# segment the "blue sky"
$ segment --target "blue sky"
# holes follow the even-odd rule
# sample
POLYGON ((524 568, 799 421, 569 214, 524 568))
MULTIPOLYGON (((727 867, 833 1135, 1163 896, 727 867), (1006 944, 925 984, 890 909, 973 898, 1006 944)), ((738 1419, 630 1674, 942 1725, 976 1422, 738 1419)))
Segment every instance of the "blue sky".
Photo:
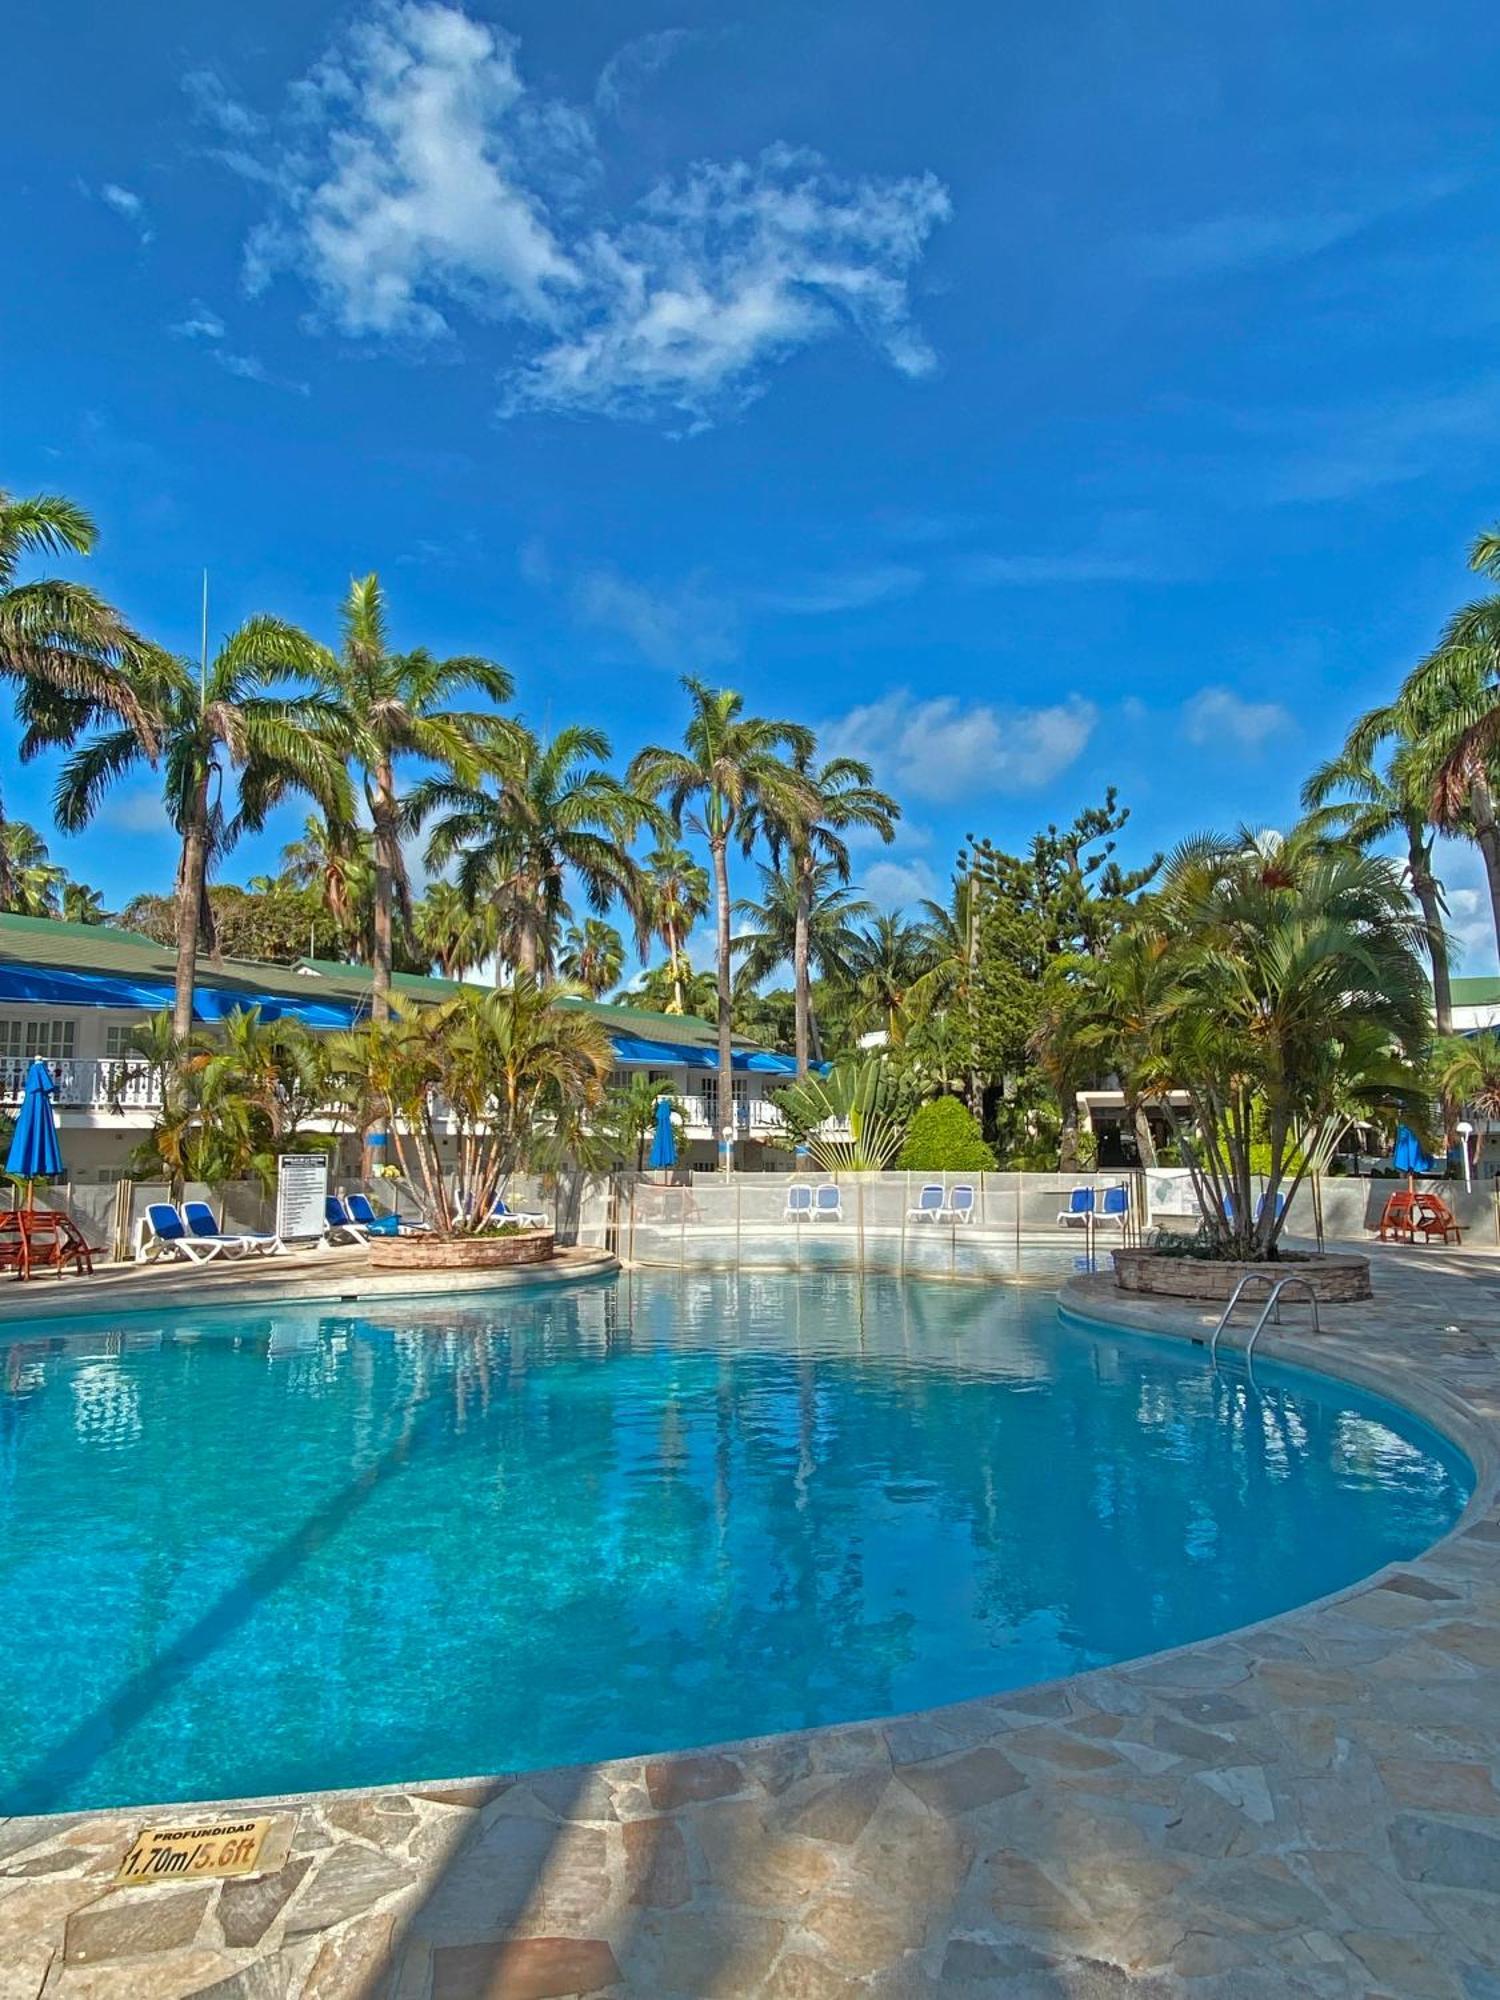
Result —
MULTIPOLYGON (((350 573, 382 572, 402 643, 489 653, 511 666, 529 720, 596 719, 622 751, 679 729, 678 673, 697 670, 868 755, 907 811, 898 845, 863 862, 866 889, 887 904, 942 887, 966 831, 1014 842, 1115 784, 1133 809, 1132 852, 1208 825, 1287 820, 1303 773, 1421 652, 1467 588, 1466 543, 1495 516, 1500 390, 1496 113, 1500 50, 1491 9, 1471 4, 1064 5, 603 5, 154 5, 128 10, 93 2, 12 23, 6 140, 10 285, 0 303, 0 482, 78 496, 103 529, 90 577, 165 642, 195 647, 200 568, 210 569, 214 629, 274 609, 326 635, 350 573)), ((94 834, 54 850, 113 899, 170 882, 175 854, 149 794, 122 793, 94 834)), ((1446 851, 1466 970, 1491 966, 1470 855, 1446 851)), ((49 773, 1 771, 12 811, 43 817, 49 773)), ((266 866, 297 816, 230 871, 266 866)))

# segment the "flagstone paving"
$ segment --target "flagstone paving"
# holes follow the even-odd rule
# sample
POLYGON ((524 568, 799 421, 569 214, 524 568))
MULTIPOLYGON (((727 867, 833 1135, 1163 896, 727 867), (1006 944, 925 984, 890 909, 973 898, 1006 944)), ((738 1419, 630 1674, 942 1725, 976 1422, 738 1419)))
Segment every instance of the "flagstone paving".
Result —
MULTIPOLYGON (((0 1822, 0 2000, 555 2000, 574 1995, 791 2000, 980 2000, 1156 2000, 1156 1996, 1500 2000, 1500 1300, 1494 1263, 1436 1250, 1378 1257, 1375 1303, 1325 1310, 1323 1338, 1269 1328, 1263 1346, 1382 1387, 1442 1424, 1476 1460, 1477 1499, 1457 1531, 1433 1551, 1316 1606, 1167 1656, 926 1714, 588 1769, 277 1801, 288 1828, 271 1871, 244 1880, 113 1887, 130 1836, 146 1821, 193 1822, 192 1808, 0 1822)), ((1210 1316, 1119 1300, 1105 1278, 1070 1284, 1067 1303, 1095 1315, 1203 1337, 1210 1316)))

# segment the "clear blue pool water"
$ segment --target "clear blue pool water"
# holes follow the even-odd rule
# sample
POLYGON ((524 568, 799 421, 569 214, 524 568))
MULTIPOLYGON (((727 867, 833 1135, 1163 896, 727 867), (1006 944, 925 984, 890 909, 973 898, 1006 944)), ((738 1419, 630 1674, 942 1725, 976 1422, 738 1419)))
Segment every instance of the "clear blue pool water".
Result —
POLYGON ((1257 1362, 1254 1382, 1185 1345, 1065 1324, 1046 1293, 869 1278, 697 1275, 364 1310, 301 1309, 238 1318, 180 1310, 0 1346, 0 1813, 471 1775, 656 1750, 923 1707, 1138 1655, 1262 1617, 1421 1551, 1452 1523, 1468 1497, 1467 1462, 1415 1419, 1341 1384, 1257 1362))

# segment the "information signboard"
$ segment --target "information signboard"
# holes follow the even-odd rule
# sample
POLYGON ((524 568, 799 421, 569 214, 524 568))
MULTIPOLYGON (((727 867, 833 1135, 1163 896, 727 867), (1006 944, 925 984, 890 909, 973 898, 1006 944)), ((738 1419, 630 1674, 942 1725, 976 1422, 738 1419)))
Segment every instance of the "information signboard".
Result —
POLYGON ((280 1156, 278 1163, 276 1234, 284 1241, 321 1237, 325 1226, 325 1206, 328 1193, 328 1160, 324 1153, 280 1156))

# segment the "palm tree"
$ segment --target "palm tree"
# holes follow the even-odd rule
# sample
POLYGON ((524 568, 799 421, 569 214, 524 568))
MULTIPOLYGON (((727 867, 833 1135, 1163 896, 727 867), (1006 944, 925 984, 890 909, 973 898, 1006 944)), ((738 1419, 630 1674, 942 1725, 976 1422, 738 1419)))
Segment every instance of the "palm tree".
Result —
POLYGON ((1311 775, 1302 788, 1302 803, 1316 826, 1334 831, 1354 845, 1367 850, 1399 835, 1406 845, 1406 875, 1427 927, 1437 1033, 1446 1035, 1452 1028, 1450 968, 1442 887, 1433 870, 1432 782, 1419 743, 1404 737, 1396 709, 1387 705, 1366 712, 1351 728, 1342 750, 1311 775), (1383 761, 1377 761, 1377 748, 1391 746, 1383 761))
POLYGON ((1221 1247, 1255 1258, 1273 1254, 1284 1207, 1276 1198, 1285 1179, 1289 1192, 1355 1116, 1395 1108, 1410 1116, 1429 1101, 1416 1065, 1430 1036, 1429 989, 1421 961, 1427 940, 1392 861, 1329 842, 1319 826, 1305 822, 1284 837, 1250 834, 1189 842, 1172 858, 1151 912, 1142 915, 1167 940, 1175 991, 1165 1023, 1164 1063, 1190 1098, 1198 1135, 1188 1158, 1207 1227, 1221 1247), (1264 1198, 1255 1201, 1251 1144, 1269 1148, 1264 1198))
POLYGON ((593 998, 598 999, 618 983, 624 964, 625 948, 619 932, 599 918, 587 918, 581 926, 571 925, 564 938, 559 963, 563 976, 593 998))
MULTIPOLYGON (((1390 710, 1395 729, 1414 747, 1414 760, 1431 778, 1430 817, 1443 830, 1470 827, 1484 865, 1496 937, 1500 945, 1500 822, 1497 818, 1494 769, 1500 746, 1500 592, 1460 609, 1451 619, 1436 650, 1408 676, 1390 710)), ((1479 535, 1470 552, 1470 568, 1490 578, 1500 578, 1500 530, 1479 535)))
MULTIPOLYGON (((214 948, 214 920, 206 889, 214 865, 244 832, 260 830, 270 809, 295 791, 312 797, 329 815, 347 820, 353 814, 341 717, 327 700, 308 694, 274 695, 264 690, 287 679, 312 678, 320 668, 321 650, 297 628, 270 617, 254 617, 230 635, 201 673, 187 662, 158 653, 137 680, 142 706, 164 761, 166 811, 182 842, 174 909, 176 958, 172 1031, 184 1044, 191 1033, 199 940, 214 948)), ((138 730, 127 726, 98 732, 70 755, 59 780, 54 801, 58 825, 76 833, 90 822, 111 786, 134 770, 145 755, 138 730)))
POLYGON ((856 996, 853 1025, 864 1030, 873 1025, 883 1030, 892 1044, 904 1040, 907 1011, 913 993, 933 967, 935 953, 930 934, 923 925, 909 921, 898 912, 880 913, 871 925, 856 934, 848 959, 850 979, 856 996))
POLYGON ((814 899, 831 879, 847 885, 852 870, 844 834, 856 828, 874 830, 887 845, 892 841, 901 809, 891 797, 873 787, 871 767, 855 759, 840 756, 818 767, 810 750, 794 755, 793 768, 806 784, 806 795, 791 794, 762 808, 760 816, 776 863, 785 855, 793 890, 792 966, 795 1013, 795 1052, 798 1077, 807 1076, 811 1033, 811 926, 814 899))
POLYGON ((675 967, 668 962, 649 969, 636 988, 619 990, 612 998, 612 1004, 623 1006, 641 1006, 650 1011, 713 1021, 717 1014, 717 979, 712 971, 699 971, 682 961, 675 967))
POLYGON ((315 814, 306 817, 302 837, 287 844, 280 854, 287 883, 298 889, 316 888, 321 894, 323 904, 353 958, 368 961, 372 941, 375 877, 372 835, 349 822, 339 823, 315 814))
POLYGON ((492 714, 454 709, 454 696, 469 690, 497 704, 511 698, 512 677, 496 663, 473 655, 438 659, 423 648, 400 654, 389 649, 385 597, 376 573, 353 581, 341 609, 341 643, 338 655, 323 655, 319 684, 348 740, 350 762, 360 770, 373 836, 374 895, 372 952, 372 1018, 389 1018, 395 914, 411 923, 410 887, 400 841, 406 814, 396 786, 400 760, 413 756, 469 777, 474 773, 474 739, 495 722, 492 714))
MULTIPOLYGON (((149 650, 113 608, 82 584, 50 577, 18 582, 18 573, 27 558, 90 554, 97 540, 94 522, 77 504, 57 495, 13 496, 0 489, 0 673, 17 685, 20 713, 29 733, 22 747, 23 757, 42 744, 69 740, 100 714, 112 715, 135 730, 146 755, 153 755, 157 745, 134 685, 134 671, 149 650)), ((0 850, 0 900, 9 896, 5 857, 0 850)))
MULTIPOLYGON (((734 941, 734 950, 745 953, 737 973, 736 987, 755 987, 785 963, 795 963, 800 950, 804 974, 814 968, 821 980, 841 985, 851 984, 851 953, 857 948, 858 924, 876 915, 874 906, 841 886, 836 862, 815 861, 808 875, 761 867, 762 899, 738 901, 735 911, 753 927, 734 941)), ((805 992, 799 1000, 794 992, 795 1017, 813 1059, 821 1062, 823 1051, 808 978, 805 992)))
POLYGON ((107 915, 102 894, 88 885, 70 880, 64 884, 62 892, 62 915, 65 921, 85 925, 101 925, 106 921, 107 915))
POLYGON ((447 979, 458 980, 493 957, 496 947, 493 911, 488 905, 473 906, 456 884, 439 878, 429 884, 415 911, 415 927, 418 943, 447 979))
MULTIPOLYGON (((721 1120, 728 1118, 732 1101, 732 1059, 731 900, 728 869, 728 843, 737 838, 748 852, 759 816, 785 823, 795 811, 812 816, 813 789, 794 761, 812 757, 815 742, 809 730, 788 721, 746 716, 742 695, 730 690, 713 690, 692 676, 682 682, 693 706, 681 749, 648 745, 631 762, 628 781, 643 797, 664 797, 679 831, 686 824, 708 841, 713 876, 716 935, 718 1085, 721 1120)), ((731 1149, 725 1148, 725 1172, 732 1166, 731 1149)))
POLYGON ((931 967, 912 985, 906 1005, 919 1021, 929 1022, 957 1014, 955 1041, 961 1045, 966 1057, 965 1098, 971 1113, 978 1119, 983 1112, 983 1091, 976 1058, 976 978, 979 967, 981 890, 974 873, 961 862, 948 906, 926 898, 919 906, 931 956, 931 967))
POLYGON ((577 880, 591 909, 601 917, 617 897, 639 922, 643 904, 640 871, 628 848, 638 828, 653 817, 651 806, 602 766, 611 753, 608 738, 597 729, 571 724, 547 741, 519 722, 496 722, 474 749, 479 781, 434 777, 416 787, 407 803, 406 823, 413 827, 439 812, 426 852, 427 867, 437 871, 456 861, 456 885, 473 905, 487 900, 495 909, 499 955, 521 975, 551 977, 561 928, 570 911, 565 891, 569 872, 577 880))
POLYGON ((0 856, 4 859, 0 873, 6 885, 0 907, 13 914, 42 918, 57 917, 61 894, 67 879, 65 870, 50 860, 46 843, 31 825, 21 820, 0 823, 0 856))
POLYGON ((684 1013, 682 974, 684 967, 683 947, 690 932, 709 906, 709 884, 707 872, 685 847, 664 839, 646 858, 643 871, 646 912, 650 933, 667 947, 671 993, 664 1011, 684 1013))

